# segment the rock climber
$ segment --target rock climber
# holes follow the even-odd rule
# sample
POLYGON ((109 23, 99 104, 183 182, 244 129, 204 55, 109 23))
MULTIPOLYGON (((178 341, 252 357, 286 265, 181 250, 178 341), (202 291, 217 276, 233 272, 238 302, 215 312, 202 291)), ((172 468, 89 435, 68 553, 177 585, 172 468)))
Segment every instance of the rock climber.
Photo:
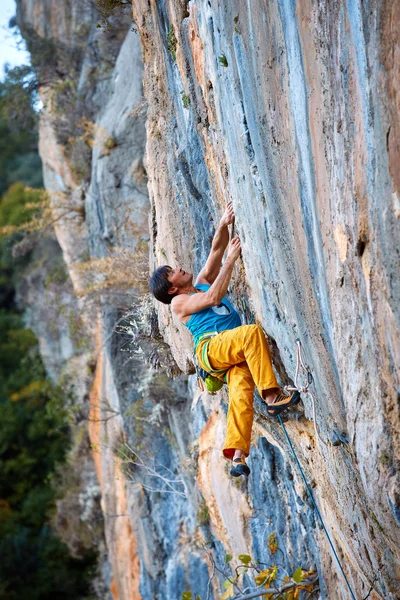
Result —
POLYGON ((266 403, 268 414, 274 417, 301 400, 297 390, 289 395, 282 393, 273 371, 268 345, 262 328, 256 324, 242 325, 239 315, 226 296, 235 263, 241 252, 241 244, 237 235, 229 242, 229 225, 234 223, 234 213, 231 201, 227 206, 213 238, 211 251, 193 286, 193 275, 180 267, 160 266, 152 275, 149 282, 150 290, 157 300, 171 305, 173 313, 187 327, 194 337, 195 353, 202 369, 226 382, 229 390, 229 400, 226 436, 222 454, 232 461, 231 476, 249 475, 250 471, 245 459, 249 454, 254 411, 253 400, 255 385, 266 403), (229 243, 227 255, 222 266, 222 259, 229 243))

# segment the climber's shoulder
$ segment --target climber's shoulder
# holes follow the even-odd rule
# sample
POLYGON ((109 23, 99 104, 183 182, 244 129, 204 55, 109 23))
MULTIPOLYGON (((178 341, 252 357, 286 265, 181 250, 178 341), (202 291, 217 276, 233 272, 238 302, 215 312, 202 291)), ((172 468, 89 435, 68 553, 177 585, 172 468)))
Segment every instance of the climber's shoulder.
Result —
POLYGON ((181 320, 188 316, 214 305, 213 301, 209 294, 205 291, 198 290, 197 293, 185 294, 180 294, 174 297, 171 302, 171 307, 174 314, 181 320))

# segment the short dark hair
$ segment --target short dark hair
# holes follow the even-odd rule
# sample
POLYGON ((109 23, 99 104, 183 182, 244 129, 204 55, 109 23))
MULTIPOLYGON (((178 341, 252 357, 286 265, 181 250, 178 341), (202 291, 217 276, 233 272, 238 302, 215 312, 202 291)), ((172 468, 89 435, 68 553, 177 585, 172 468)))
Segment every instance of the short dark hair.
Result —
POLYGON ((165 265, 156 269, 152 275, 149 281, 149 286, 150 292, 154 295, 156 299, 165 304, 170 304, 173 298, 177 294, 169 294, 168 291, 172 287, 172 283, 168 281, 168 277, 171 267, 167 265, 165 265))

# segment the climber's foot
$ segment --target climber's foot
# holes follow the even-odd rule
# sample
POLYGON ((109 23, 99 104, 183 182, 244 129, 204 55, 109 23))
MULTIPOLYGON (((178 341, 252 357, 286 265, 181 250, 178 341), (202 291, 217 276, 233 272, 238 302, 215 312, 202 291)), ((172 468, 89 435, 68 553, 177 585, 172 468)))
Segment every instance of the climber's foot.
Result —
POLYGON ((288 396, 281 392, 276 397, 273 403, 267 405, 267 411, 270 416, 275 417, 292 405, 297 404, 300 400, 300 394, 297 390, 288 395, 288 396))
POLYGON ((230 471, 230 475, 234 477, 238 477, 242 475, 248 476, 250 474, 250 470, 245 461, 244 456, 240 456, 242 457, 234 458, 232 461, 232 466, 230 471))

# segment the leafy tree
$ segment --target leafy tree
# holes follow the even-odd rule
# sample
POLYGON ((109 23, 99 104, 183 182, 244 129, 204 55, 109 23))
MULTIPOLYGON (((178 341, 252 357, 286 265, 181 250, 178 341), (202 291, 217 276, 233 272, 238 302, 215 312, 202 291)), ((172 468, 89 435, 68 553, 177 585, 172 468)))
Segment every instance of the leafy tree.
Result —
POLYGON ((34 72, 30 66, 19 66, 11 69, 6 67, 4 80, 0 84, 0 196, 6 191, 10 184, 21 181, 27 185, 37 187, 42 185, 41 164, 37 149, 38 137, 38 115, 35 109, 38 101, 37 90, 37 83, 34 72))
POLYGON ((67 414, 63 406, 63 392, 47 379, 39 355, 37 341, 32 331, 23 328, 22 317, 4 309, 0 311, 0 328, 2 332, 0 343, 0 557, 0 600, 21 600, 27 598, 44 600, 56 597, 61 599, 82 598, 88 597, 90 580, 96 559, 93 552, 87 553, 82 561, 71 557, 66 546, 54 535, 47 524, 54 509, 56 494, 49 481, 52 473, 65 459, 70 440, 67 414))
POLYGON ((29 267, 30 253, 15 261, 11 251, 23 239, 19 226, 27 223, 35 229, 35 218, 43 213, 43 192, 26 187, 41 185, 41 165, 37 150, 37 80, 30 66, 7 69, 5 78, 0 84, 0 235, 0 410, 0 600, 23 600, 84 599, 90 597, 90 583, 96 563, 96 555, 90 550, 81 561, 71 557, 67 547, 52 532, 49 523, 54 512, 57 493, 51 483, 52 474, 65 461, 70 443, 70 432, 61 389, 49 382, 40 358, 37 339, 32 331, 25 329, 22 316, 15 311, 14 290, 22 269, 29 267))
POLYGON ((37 536, 33 536, 28 528, 20 528, 17 533, 11 536, 7 535, 0 539, 0 553, 2 557, 0 564, 0 600, 24 600, 28 598, 32 600, 74 600, 90 598, 88 580, 92 573, 94 558, 93 554, 88 554, 83 561, 70 557, 67 548, 53 535, 48 527, 44 526, 37 536), (86 577, 81 576, 83 571, 86 570, 86 577))
POLYGON ((15 279, 18 278, 21 269, 29 260, 29 256, 24 260, 20 259, 16 261, 13 258, 13 248, 15 253, 16 245, 25 242, 25 247, 30 240, 26 239, 24 241, 23 234, 17 229, 23 224, 31 222, 32 218, 37 215, 41 205, 43 192, 39 190, 32 190, 25 187, 23 183, 14 183, 0 200, 0 236, 3 235, 0 239, 0 306, 8 307, 12 305, 14 294, 14 289, 15 279), (15 232, 8 237, 4 237, 8 233, 15 232))
POLYGON ((0 229, 9 227, 17 227, 25 223, 29 222, 36 212, 42 197, 42 190, 26 188, 23 183, 19 182, 12 185, 0 200, 0 229))

